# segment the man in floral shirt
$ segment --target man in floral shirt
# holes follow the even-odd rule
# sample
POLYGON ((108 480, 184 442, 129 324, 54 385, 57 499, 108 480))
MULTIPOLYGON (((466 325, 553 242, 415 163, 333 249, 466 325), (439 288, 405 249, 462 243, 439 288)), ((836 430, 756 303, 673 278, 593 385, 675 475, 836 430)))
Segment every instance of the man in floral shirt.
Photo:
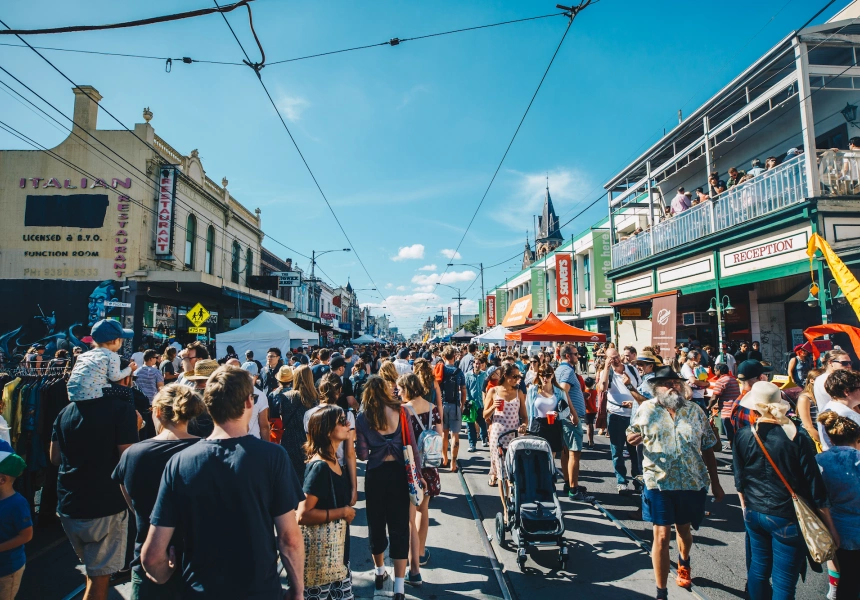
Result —
POLYGON ((668 599, 669 546, 672 525, 676 527, 679 552, 677 586, 691 588, 690 552, 693 540, 691 526, 697 529, 704 517, 707 488, 710 481, 715 500, 720 501, 724 494, 719 482, 713 448, 719 444, 702 409, 696 404, 685 399, 691 394, 686 382, 669 366, 657 368, 651 382, 654 398, 641 404, 627 431, 627 442, 633 445, 644 444, 644 473, 645 487, 642 497, 644 520, 653 522, 653 536, 652 563, 654 567, 658 599, 668 599))

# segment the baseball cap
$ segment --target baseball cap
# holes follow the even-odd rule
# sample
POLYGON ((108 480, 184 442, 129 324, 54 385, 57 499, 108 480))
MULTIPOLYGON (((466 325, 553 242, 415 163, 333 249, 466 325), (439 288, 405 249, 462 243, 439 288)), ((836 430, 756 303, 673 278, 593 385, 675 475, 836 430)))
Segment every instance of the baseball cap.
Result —
POLYGON ((259 374, 257 364, 251 361, 247 361, 241 365, 241 368, 246 371, 255 376, 259 374))
POLYGON ((760 362, 756 360, 748 360, 741 362, 737 369, 738 374, 736 379, 743 381, 757 378, 764 373, 771 372, 773 371, 773 367, 764 365, 760 362))
POLYGON ((26 464, 23 458, 14 452, 12 446, 3 440, 0 440, 0 474, 6 475, 17 478, 25 471, 26 464))
POLYGON ((331 360, 329 364, 332 370, 335 370, 345 366, 345 361, 343 357, 339 356, 331 360))
POLYGON ((127 339, 131 339, 135 336, 133 330, 127 329, 123 329, 117 320, 102 319, 94 324, 90 334, 93 340, 97 343, 103 343, 120 338, 127 339))

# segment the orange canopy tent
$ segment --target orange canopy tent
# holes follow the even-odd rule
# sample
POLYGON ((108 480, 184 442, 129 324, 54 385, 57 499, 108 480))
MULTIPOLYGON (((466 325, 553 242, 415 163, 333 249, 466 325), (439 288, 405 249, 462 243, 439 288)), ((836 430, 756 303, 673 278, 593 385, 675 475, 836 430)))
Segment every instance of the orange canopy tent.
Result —
POLYGON ((552 311, 540 322, 528 328, 506 334, 504 339, 512 341, 579 342, 601 342, 606 341, 606 335, 577 328, 567 324, 560 320, 552 311))

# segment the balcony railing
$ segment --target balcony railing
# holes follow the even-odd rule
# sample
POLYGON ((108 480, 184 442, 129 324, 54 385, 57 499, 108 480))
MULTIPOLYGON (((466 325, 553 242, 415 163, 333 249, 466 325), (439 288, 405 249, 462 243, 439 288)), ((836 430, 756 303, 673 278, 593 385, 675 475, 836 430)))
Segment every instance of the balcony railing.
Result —
MULTIPOLYGON (((741 184, 733 187, 711 201, 695 205, 690 209, 657 223, 651 230, 618 242, 612 249, 612 267, 617 268, 632 264, 656 253, 663 252, 692 242, 710 234, 725 230, 805 200, 806 194, 806 176, 804 166, 804 156, 800 155, 741 184), (650 236, 654 236, 653 248, 650 236)), ((854 154, 833 152, 827 172, 838 173, 837 165, 848 173, 847 177, 854 176, 853 189, 857 189, 858 162, 851 163, 837 154, 854 154)), ((826 166, 823 157, 820 170, 826 166)), ((856 158, 849 159, 860 161, 860 151, 856 158)), ((845 188, 852 182, 846 181, 845 188)))

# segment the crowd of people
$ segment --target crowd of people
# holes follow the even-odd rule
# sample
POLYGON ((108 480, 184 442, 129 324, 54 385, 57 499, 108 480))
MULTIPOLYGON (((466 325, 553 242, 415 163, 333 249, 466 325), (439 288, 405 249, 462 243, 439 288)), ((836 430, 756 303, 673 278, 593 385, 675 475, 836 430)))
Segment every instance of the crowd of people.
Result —
MULTIPOLYGON (((127 361, 116 353, 133 333, 108 319, 92 327, 93 348, 74 357, 67 385, 69 401, 53 424, 49 460, 59 468, 56 513, 87 574, 85 600, 106 599, 110 584, 129 576, 134 598, 239 597, 353 598, 349 534, 361 486, 376 590, 392 579, 395 600, 405 599, 405 586, 422 586, 422 568, 431 563, 429 505, 441 492, 440 470, 459 471, 461 431, 466 430, 466 453, 489 450, 488 486, 497 487, 503 513, 509 505, 503 451, 517 434, 544 438, 556 459, 564 496, 587 504, 595 498, 581 483, 583 449, 595 448, 595 435, 607 435, 618 495, 642 495, 637 517, 653 525, 653 564, 657 598, 667 598, 672 528, 678 543, 677 586, 692 586, 691 537, 704 519, 707 492, 722 500, 715 452, 730 451, 746 532, 747 591, 752 599, 791 598, 807 563, 807 544, 793 507, 795 495, 807 503, 837 550, 826 557, 833 598, 856 600, 860 585, 860 378, 846 352, 835 347, 817 360, 808 346, 797 347, 787 370, 799 393, 788 394, 769 381, 772 372, 757 343, 717 352, 692 338, 665 358, 658 347, 618 349, 611 343, 518 348, 409 344, 352 348, 269 349, 262 364, 249 351, 242 361, 232 348, 217 360, 200 341, 181 348, 140 349, 127 361), (281 571, 285 572, 289 591, 282 590, 281 571), (387 550, 394 570, 384 566, 387 550)), ((28 505, 15 500, 14 480, 22 471, 20 458, 0 440, 0 598, 14 598, 25 566, 24 545, 33 536, 28 505)))

